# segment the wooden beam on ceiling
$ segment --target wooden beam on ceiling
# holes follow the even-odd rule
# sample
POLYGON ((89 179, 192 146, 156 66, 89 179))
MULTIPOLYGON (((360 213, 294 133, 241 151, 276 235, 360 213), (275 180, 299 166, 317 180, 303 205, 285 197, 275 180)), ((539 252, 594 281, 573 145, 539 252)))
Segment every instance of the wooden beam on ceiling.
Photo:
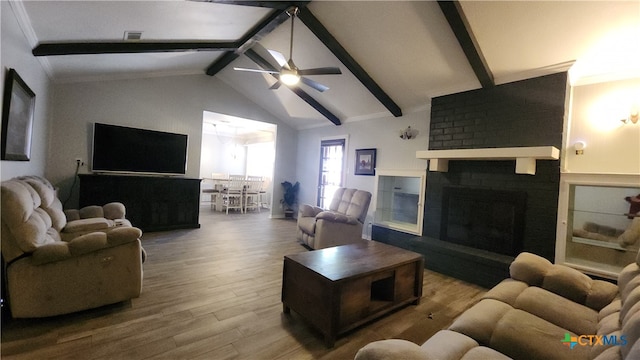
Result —
POLYGON ((292 6, 305 7, 311 0, 305 1, 253 1, 231 0, 191 0, 189 1, 218 3, 222 4, 243 6, 258 7, 286 10, 292 6))
POLYGON ((375 97, 396 117, 402 116, 402 110, 369 75, 330 33, 311 12, 307 7, 300 9, 298 17, 324 44, 375 97))
POLYGON ((288 88, 292 91, 299 97, 306 102, 312 107, 319 112, 331 122, 338 126, 341 125, 340 119, 323 106, 316 100, 300 88, 296 86, 297 87, 288 88))
POLYGON ((31 52, 35 56, 77 55, 96 54, 148 53, 164 52, 209 51, 226 51, 224 55, 219 58, 220 63, 214 63, 209 66, 206 73, 220 71, 214 71, 216 67, 221 69, 238 56, 227 55, 231 52, 240 54, 254 43, 272 31, 279 25, 289 18, 285 10, 294 5, 301 7, 306 6, 309 1, 278 2, 260 1, 218 1, 214 0, 209 2, 217 2, 234 5, 259 6, 275 9, 269 15, 245 34, 241 39, 233 41, 129 41, 109 42, 105 41, 87 42, 70 41, 66 42, 51 42, 38 44, 31 52), (226 65, 221 61, 227 61, 226 65))
POLYGON ((285 8, 273 11, 244 35, 237 43, 238 47, 235 49, 227 51, 226 53, 208 66, 206 70, 207 75, 213 76, 223 69, 243 53, 255 43, 271 32, 289 18, 285 8))
POLYGON ((204 0, 207 2, 220 3, 236 5, 248 6, 267 7, 275 9, 264 19, 249 31, 239 40, 237 49, 228 51, 222 56, 210 64, 206 70, 206 74, 212 76, 216 74, 236 59, 255 43, 270 33, 289 18, 286 10, 292 6, 305 7, 310 1, 283 2, 265 1, 248 1, 204 0))
POLYGON ((222 41, 143 41, 128 42, 122 41, 120 42, 67 42, 45 43, 38 44, 32 51, 34 56, 76 55, 95 54, 138 53, 174 52, 195 51, 226 51, 232 49, 236 49, 238 46, 236 42, 222 41))
POLYGON ((495 86, 495 82, 491 71, 482 53, 477 41, 474 36, 467 19, 463 12, 460 2, 456 0, 438 0, 438 3, 450 26, 456 37, 471 66, 483 88, 495 86))
MULTIPOLYGON (((316 110, 324 116, 330 121, 336 125, 341 125, 340 119, 316 100, 299 87, 296 86, 292 87, 285 86, 292 91, 299 97, 316 110)), ((245 55, 261 67, 268 70, 274 70, 272 65, 265 59, 257 53, 252 49, 248 49, 245 53, 245 55)), ((271 74, 275 79, 279 78, 275 75, 271 74)))

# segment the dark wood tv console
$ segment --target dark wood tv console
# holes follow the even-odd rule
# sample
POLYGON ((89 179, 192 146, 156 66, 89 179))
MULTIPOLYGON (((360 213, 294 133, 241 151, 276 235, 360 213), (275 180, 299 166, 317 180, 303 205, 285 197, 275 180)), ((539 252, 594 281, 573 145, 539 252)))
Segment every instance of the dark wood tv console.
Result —
POLYGON ((199 228, 200 179, 173 177, 122 175, 88 174, 79 174, 80 184, 79 203, 80 207, 91 205, 102 205, 106 203, 115 201, 122 202, 126 208, 126 217, 131 221, 133 225, 147 232, 169 230, 185 228, 199 228))

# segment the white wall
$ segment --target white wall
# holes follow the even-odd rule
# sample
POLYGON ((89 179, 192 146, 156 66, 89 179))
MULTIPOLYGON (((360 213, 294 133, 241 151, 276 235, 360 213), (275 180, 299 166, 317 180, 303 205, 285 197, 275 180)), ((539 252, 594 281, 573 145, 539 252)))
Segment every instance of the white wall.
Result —
POLYGON ((568 134, 566 143, 563 171, 568 173, 613 174, 640 174, 640 123, 623 125, 620 119, 628 117, 634 106, 636 112, 640 107, 640 78, 578 86, 572 89, 568 134), (586 147, 583 155, 576 155, 573 145, 578 141, 586 142, 586 147))
MULTIPOLYGON (((272 116, 218 79, 203 74, 199 75, 62 84, 55 85, 55 125, 52 130, 51 148, 56 150, 50 152, 48 178, 61 186, 64 195, 68 192, 73 179, 76 158, 89 159, 91 151, 91 123, 98 122, 189 134, 187 177, 200 178, 200 157, 202 137, 202 114, 204 110, 271 123, 278 125, 277 148, 275 171, 281 179, 294 177, 295 170, 288 165, 293 162, 289 154, 295 153, 296 144, 295 131, 272 116)), ((69 205, 77 203, 76 190, 69 205)), ((87 160, 81 172, 88 172, 89 164, 87 160)), ((282 189, 274 189, 279 197, 282 189)))
MULTIPOLYGON (((31 46, 19 26, 11 3, 6 1, 0 1, 1 25, 0 33, 1 37, 0 79, 3 89, 8 69, 14 68, 20 76, 36 95, 36 100, 34 118, 30 161, 0 161, 0 178, 4 180, 21 175, 37 175, 44 176, 47 168, 46 160, 48 148, 48 132, 51 113, 50 90, 50 82, 40 63, 31 53, 31 46)), ((3 107, 2 100, 0 96, 0 103, 3 107)))
MULTIPOLYGON (((391 115, 382 118, 352 122, 348 122, 340 126, 329 125, 317 128, 301 130, 298 137, 297 164, 297 172, 294 178, 286 179, 293 182, 300 181, 299 203, 316 204, 316 191, 318 184, 318 173, 320 154, 320 143, 322 139, 337 137, 348 136, 347 161, 347 169, 346 182, 343 186, 369 191, 375 196, 375 176, 354 175, 355 163, 355 150, 363 148, 377 148, 376 168, 381 169, 426 169, 428 161, 416 159, 416 150, 426 150, 428 146, 430 108, 424 110, 412 113, 396 118, 391 115), (400 131, 408 126, 419 131, 417 138, 410 140, 402 140, 399 136, 400 131)), ((373 217, 373 204, 369 209, 369 219, 373 217)), ((365 232, 369 230, 365 226, 365 232)))
POLYGON ((246 156, 247 152, 245 147, 240 140, 233 137, 211 134, 203 134, 201 158, 200 177, 204 178, 212 176, 212 173, 235 174, 245 174, 246 164, 246 156))
POLYGON ((561 161, 562 171, 560 181, 555 262, 562 264, 579 264, 581 269, 600 276, 615 277, 618 270, 612 270, 611 265, 620 266, 606 256, 606 251, 602 252, 602 263, 593 262, 593 259, 588 259, 589 266, 584 265, 578 257, 567 258, 568 241, 571 237, 572 231, 568 226, 580 227, 585 220, 624 229, 630 221, 625 217, 605 214, 620 214, 628 211, 628 205, 624 200, 625 196, 636 194, 637 189, 640 185, 640 123, 623 125, 620 119, 628 117, 635 106, 636 112, 640 104, 640 78, 627 79, 576 86, 571 89, 571 94, 561 161), (586 146, 582 155, 577 155, 573 145, 579 141, 585 142, 586 146), (589 189, 581 194, 577 190, 574 198, 571 188, 575 185, 584 186, 583 190, 589 189), (573 212, 574 208, 579 210, 587 208, 592 213, 573 212), (576 204, 570 203, 576 198, 576 204), (591 202, 587 204, 583 198, 591 202))

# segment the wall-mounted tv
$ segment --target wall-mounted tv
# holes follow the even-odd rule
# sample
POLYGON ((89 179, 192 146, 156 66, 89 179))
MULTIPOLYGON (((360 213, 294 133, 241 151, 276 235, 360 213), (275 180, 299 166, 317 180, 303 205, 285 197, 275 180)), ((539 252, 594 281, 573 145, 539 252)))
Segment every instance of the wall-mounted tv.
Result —
POLYGON ((188 135, 165 132, 99 123, 95 123, 93 131, 92 164, 92 172, 113 172, 182 175, 186 174, 188 135))

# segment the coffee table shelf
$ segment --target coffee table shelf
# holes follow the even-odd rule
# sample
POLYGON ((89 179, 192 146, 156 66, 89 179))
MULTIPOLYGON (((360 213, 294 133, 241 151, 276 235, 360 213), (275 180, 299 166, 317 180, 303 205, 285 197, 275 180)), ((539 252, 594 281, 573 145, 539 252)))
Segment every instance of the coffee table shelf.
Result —
POLYGON ((324 335, 327 346, 333 347, 337 336, 408 304, 418 304, 422 295, 422 283, 424 264, 422 255, 392 246, 373 241, 364 241, 359 243, 284 256, 282 295, 283 310, 286 314, 293 310, 320 330, 324 335))

